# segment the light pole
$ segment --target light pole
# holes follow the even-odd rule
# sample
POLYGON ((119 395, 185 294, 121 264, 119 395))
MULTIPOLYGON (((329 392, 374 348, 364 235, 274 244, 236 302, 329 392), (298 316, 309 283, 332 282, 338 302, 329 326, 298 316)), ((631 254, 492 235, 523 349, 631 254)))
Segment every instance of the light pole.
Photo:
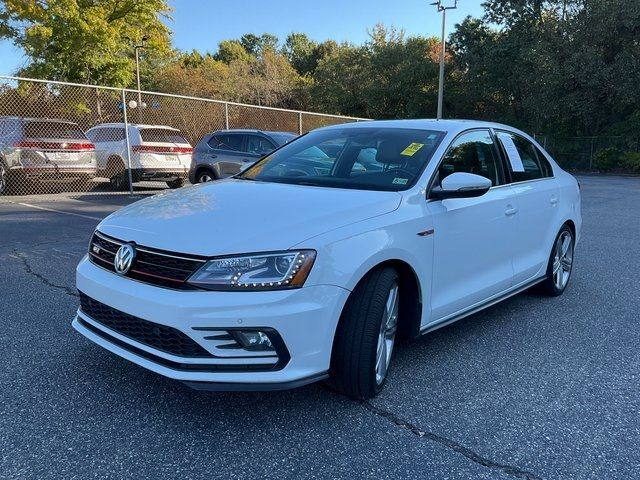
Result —
POLYGON ((136 66, 136 73, 138 96, 138 106, 139 112, 138 116, 141 116, 142 103, 141 94, 140 74, 139 61, 139 50, 145 48, 145 43, 148 38, 147 36, 143 36, 141 40, 140 44, 134 45, 135 58, 136 66))
POLYGON ((449 6, 447 7, 442 5, 442 0, 438 0, 430 4, 436 6, 438 11, 442 13, 442 22, 441 45, 440 63, 439 70, 439 85, 438 94, 437 117, 438 120, 442 119, 443 109, 444 81, 445 53, 446 45, 445 27, 446 23, 446 11, 449 10, 456 9, 458 0, 454 0, 453 6, 449 6))

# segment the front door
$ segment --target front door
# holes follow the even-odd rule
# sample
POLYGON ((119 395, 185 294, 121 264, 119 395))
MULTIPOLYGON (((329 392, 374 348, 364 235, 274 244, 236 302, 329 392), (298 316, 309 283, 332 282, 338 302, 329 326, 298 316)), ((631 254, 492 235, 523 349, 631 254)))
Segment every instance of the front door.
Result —
POLYGON ((433 218, 434 230, 434 256, 432 277, 431 316, 434 323, 463 312, 507 290, 512 286, 516 203, 515 195, 511 186, 505 184, 504 167, 490 131, 482 129, 463 133, 452 143, 442 160, 436 174, 433 185, 437 185, 448 175, 455 172, 465 172, 484 176, 492 181, 492 188, 482 196, 473 198, 434 200, 429 201, 427 207, 433 218))

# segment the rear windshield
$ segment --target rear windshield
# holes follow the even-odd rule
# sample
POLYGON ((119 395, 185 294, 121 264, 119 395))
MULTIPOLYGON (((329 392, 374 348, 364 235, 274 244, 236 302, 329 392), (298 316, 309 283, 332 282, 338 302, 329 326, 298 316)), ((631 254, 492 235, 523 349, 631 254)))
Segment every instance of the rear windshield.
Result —
POLYGON ((187 144, 189 143, 179 131, 161 128, 146 128, 141 130, 141 137, 143 142, 160 143, 176 143, 187 144))
POLYGON ((26 138, 66 139, 78 139, 85 140, 87 139, 84 133, 77 124, 66 123, 45 121, 27 121, 24 127, 25 131, 24 133, 26 138))

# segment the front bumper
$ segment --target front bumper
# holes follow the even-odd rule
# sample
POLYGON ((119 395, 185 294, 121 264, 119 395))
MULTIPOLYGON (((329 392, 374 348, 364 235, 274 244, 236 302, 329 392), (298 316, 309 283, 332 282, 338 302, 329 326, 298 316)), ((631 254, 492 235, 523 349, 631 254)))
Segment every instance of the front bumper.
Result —
POLYGON ((334 286, 315 286, 292 290, 264 292, 222 292, 178 291, 149 285, 116 275, 93 264, 85 257, 77 268, 77 288, 87 296, 112 308, 144 320, 176 329, 210 353, 208 357, 191 358, 172 354, 137 341, 110 328, 92 318, 79 308, 72 327, 89 339, 110 351, 143 367, 170 378, 183 381, 194 388, 209 390, 268 390, 290 388, 322 379, 328 371, 336 325, 350 291, 334 286), (243 358, 224 356, 212 340, 212 330, 269 328, 276 332, 284 345, 288 358, 284 362, 257 356, 243 358))

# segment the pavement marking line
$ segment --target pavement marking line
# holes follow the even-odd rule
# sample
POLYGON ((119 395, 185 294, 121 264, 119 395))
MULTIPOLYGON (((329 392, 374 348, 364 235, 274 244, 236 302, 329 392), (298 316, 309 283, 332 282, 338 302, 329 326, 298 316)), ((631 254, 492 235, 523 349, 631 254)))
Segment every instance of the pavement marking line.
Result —
POLYGON ((44 207, 25 203, 18 202, 18 204, 23 206, 41 210, 67 215, 80 217, 82 218, 100 221, 104 218, 97 217, 76 213, 63 211, 44 207))

